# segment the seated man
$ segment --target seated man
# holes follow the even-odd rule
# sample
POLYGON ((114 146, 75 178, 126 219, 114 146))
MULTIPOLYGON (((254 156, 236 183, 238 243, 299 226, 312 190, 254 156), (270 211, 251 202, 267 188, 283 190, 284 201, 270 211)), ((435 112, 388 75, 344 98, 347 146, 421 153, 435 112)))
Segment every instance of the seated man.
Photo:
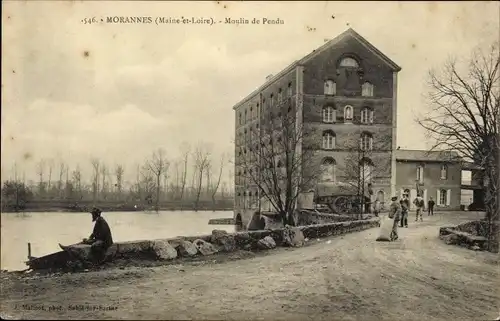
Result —
MULTIPOLYGON (((84 240, 79 244, 86 244, 91 245, 91 254, 93 261, 97 263, 101 263, 105 257, 106 252, 113 243, 111 232, 109 226, 105 220, 101 215, 101 210, 97 208, 93 208, 91 212, 92 216, 92 221, 95 222, 93 231, 89 238, 84 240)), ((62 246, 60 243, 60 246, 63 250, 73 252, 70 246, 62 246)))
POLYGON ((107 250, 113 243, 111 232, 109 225, 101 215, 101 210, 97 208, 93 208, 91 212, 92 216, 92 221, 95 222, 94 228, 92 233, 88 239, 84 239, 83 242, 85 244, 90 244, 92 247, 92 254, 98 261, 102 261, 107 250))

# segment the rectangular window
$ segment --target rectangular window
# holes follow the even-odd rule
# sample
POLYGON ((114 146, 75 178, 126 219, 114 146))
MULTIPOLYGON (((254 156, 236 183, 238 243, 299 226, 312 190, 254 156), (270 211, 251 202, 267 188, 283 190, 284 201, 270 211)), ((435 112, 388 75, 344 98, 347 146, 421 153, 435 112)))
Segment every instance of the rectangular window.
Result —
POLYGON ((323 122, 331 123, 335 121, 336 117, 336 112, 334 108, 330 106, 323 108, 323 122))
POLYGON ((422 166, 418 166, 417 169, 417 179, 418 183, 422 184, 424 181, 424 175, 423 168, 422 166))
POLYGON ((287 95, 288 97, 292 97, 293 92, 292 89, 292 83, 289 83, 288 86, 287 91, 287 95))
POLYGON ((367 97, 372 97, 373 95, 373 85, 367 82, 362 85, 362 96, 367 97))
POLYGON ((373 122, 373 112, 372 110, 368 108, 364 108, 361 112, 361 123, 368 124, 374 123, 373 122))
POLYGON ((332 80, 326 80, 324 84, 324 95, 335 95, 336 89, 336 85, 334 81, 332 80))
POLYGON ((438 191, 439 197, 438 199, 439 203, 438 205, 442 206, 449 205, 449 201, 448 192, 447 190, 442 189, 438 191))
POLYGON ((442 180, 446 180, 447 178, 447 167, 446 165, 442 165, 441 168, 441 178, 442 180))

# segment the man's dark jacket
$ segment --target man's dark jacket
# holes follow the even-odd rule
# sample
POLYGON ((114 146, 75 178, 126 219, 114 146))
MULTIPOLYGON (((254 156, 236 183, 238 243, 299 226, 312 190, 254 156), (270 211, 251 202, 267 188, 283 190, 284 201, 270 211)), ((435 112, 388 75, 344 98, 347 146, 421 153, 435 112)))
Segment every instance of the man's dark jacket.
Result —
POLYGON ((100 216, 96 219, 93 231, 90 237, 90 239, 98 240, 103 241, 106 248, 112 245, 113 243, 110 227, 103 217, 100 216))

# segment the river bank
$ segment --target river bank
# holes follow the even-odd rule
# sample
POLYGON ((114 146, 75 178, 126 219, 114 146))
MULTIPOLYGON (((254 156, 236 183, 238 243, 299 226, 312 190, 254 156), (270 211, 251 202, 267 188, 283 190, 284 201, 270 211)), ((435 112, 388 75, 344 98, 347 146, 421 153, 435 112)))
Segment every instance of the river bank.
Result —
MULTIPOLYGON (((40 200, 24 203, 22 207, 17 207, 12 204, 2 204, 2 213, 33 212, 33 213, 42 212, 87 212, 93 207, 97 207, 106 212, 125 212, 148 211, 155 211, 155 204, 150 204, 139 202, 112 200, 105 201, 101 200, 97 201, 85 200, 80 201, 70 200, 40 200)), ((225 200, 217 200, 215 203, 211 201, 201 200, 196 204, 195 200, 172 201, 162 201, 159 205, 159 211, 228 211, 233 210, 233 199, 225 200)))
POLYGON ((479 252, 447 245, 438 238, 440 226, 477 218, 454 213, 424 217, 424 222, 410 222, 409 229, 400 229, 400 240, 391 243, 374 241, 378 232, 376 228, 341 236, 324 238, 300 248, 280 248, 262 253, 235 252, 230 256, 221 254, 204 258, 198 261, 143 267, 123 266, 104 270, 40 277, 26 276, 5 279, 2 273, 1 302, 2 312, 17 318, 80 319, 193 319, 202 320, 217 319, 330 320, 335 319, 350 320, 363 319, 412 320, 493 319, 498 316, 499 289, 498 254, 479 252))

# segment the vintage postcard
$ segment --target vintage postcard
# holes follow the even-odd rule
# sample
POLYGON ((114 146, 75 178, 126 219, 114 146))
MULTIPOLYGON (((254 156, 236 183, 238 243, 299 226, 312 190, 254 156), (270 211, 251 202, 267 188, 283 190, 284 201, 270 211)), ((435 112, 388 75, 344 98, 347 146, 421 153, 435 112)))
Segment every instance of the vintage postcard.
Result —
POLYGON ((0 314, 3 319, 276 320, 500 320, 499 230, 500 10, 499 2, 264 1, 12 1, 2 1, 1 201, 1 275, 0 314))

